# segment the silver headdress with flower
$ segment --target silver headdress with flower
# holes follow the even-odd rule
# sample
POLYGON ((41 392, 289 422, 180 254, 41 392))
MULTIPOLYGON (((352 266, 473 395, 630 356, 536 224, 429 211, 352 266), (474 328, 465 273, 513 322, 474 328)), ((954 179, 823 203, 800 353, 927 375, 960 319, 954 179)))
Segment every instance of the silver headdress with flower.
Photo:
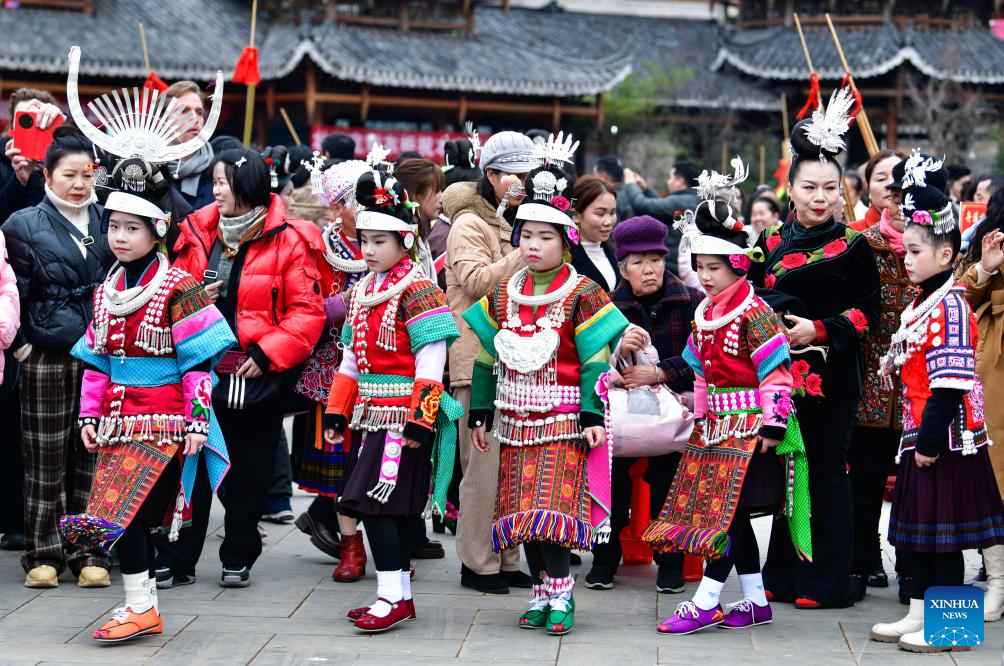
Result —
POLYGON ((563 195, 569 184, 563 170, 565 164, 570 163, 579 144, 572 135, 559 132, 557 137, 552 133, 546 142, 536 145, 531 160, 537 166, 527 177, 527 200, 519 206, 516 218, 523 221, 542 221, 560 225, 566 228, 569 239, 574 243, 578 243, 578 234, 574 222, 569 213, 573 203, 563 195))
MULTIPOLYGON (((819 160, 824 163, 827 159, 826 153, 838 153, 846 147, 844 136, 848 129, 851 118, 849 112, 856 100, 850 88, 846 87, 834 91, 825 112, 818 110, 814 111, 810 120, 804 127, 805 135, 807 140, 820 148, 819 160)), ((792 148, 792 157, 794 152, 792 148)))

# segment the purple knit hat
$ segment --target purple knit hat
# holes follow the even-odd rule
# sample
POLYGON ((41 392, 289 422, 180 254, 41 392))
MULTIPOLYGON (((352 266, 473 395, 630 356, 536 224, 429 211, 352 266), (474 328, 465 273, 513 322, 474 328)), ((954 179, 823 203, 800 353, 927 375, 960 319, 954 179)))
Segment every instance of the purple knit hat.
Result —
POLYGON ((668 232, 667 226, 656 218, 647 215, 643 215, 627 219, 619 223, 613 230, 613 236, 616 249, 615 254, 616 260, 620 263, 628 254, 655 252, 665 256, 668 252, 665 243, 668 232))

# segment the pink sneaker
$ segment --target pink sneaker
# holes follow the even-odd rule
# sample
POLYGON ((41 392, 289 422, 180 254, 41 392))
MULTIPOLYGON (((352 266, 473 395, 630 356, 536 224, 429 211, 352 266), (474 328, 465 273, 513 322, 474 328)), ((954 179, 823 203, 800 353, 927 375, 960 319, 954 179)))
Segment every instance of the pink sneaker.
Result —
POLYGON ((772 622, 772 611, 769 605, 765 606, 760 606, 748 598, 744 598, 732 607, 719 627, 729 629, 737 629, 766 624, 772 622))
POLYGON ((699 609, 693 601, 688 601, 679 604, 674 614, 655 627, 659 633, 667 634, 682 635, 690 634, 703 629, 721 624, 725 617, 722 607, 718 605, 712 609, 708 610, 699 609))

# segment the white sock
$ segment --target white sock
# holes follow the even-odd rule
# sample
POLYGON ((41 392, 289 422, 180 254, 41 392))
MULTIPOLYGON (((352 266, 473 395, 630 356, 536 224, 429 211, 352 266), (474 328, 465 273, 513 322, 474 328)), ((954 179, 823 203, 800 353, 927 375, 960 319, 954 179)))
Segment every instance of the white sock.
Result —
POLYGON ((135 613, 139 614, 147 611, 153 606, 153 602, 150 596, 146 581, 150 580, 147 572, 136 574, 122 574, 125 593, 125 605, 135 613))
POLYGON ((159 615, 159 601, 157 591, 156 583, 156 579, 151 577, 147 579, 147 589, 152 601, 153 606, 159 615))
MULTIPOLYGON (((378 598, 394 602, 400 601, 403 597, 401 574, 401 570, 395 571, 376 571, 378 585, 377 590, 377 594, 378 598)), ((379 599, 375 604, 370 607, 369 613, 380 618, 386 617, 392 610, 390 604, 379 599)))
POLYGON ((410 571, 402 571, 400 576, 402 593, 402 599, 407 600, 412 599, 410 571))
POLYGON ((702 579, 692 600, 701 610, 711 610, 720 604, 720 595, 724 586, 724 582, 720 582, 705 576, 702 579))
POLYGON ((768 605, 763 584, 762 573, 756 573, 754 574, 741 574, 738 576, 741 590, 743 597, 751 599, 757 606, 764 607, 768 605))

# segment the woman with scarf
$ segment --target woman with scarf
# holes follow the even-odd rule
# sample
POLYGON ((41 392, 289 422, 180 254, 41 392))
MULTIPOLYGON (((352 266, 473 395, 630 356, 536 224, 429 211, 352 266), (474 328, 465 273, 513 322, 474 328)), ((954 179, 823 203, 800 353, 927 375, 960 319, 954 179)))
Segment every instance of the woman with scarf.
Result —
POLYGON ((221 151, 212 167, 215 204, 196 211, 184 221, 176 249, 175 265, 205 283, 207 292, 238 339, 238 346, 229 352, 217 368, 220 379, 213 392, 213 406, 225 439, 233 444, 230 451, 232 464, 222 501, 225 507, 225 536, 219 552, 223 567, 220 584, 225 587, 248 587, 251 569, 261 552, 261 539, 256 525, 264 510, 284 416, 281 395, 289 389, 320 337, 325 321, 321 284, 323 279, 314 257, 324 249, 320 233, 313 224, 288 219, 280 197, 269 193, 269 170, 261 155, 245 148, 221 151))
POLYGON ((100 225, 102 209, 95 201, 93 143, 69 127, 57 129, 44 161, 45 197, 41 203, 13 214, 4 225, 10 262, 16 275, 22 306, 22 328, 11 347, 22 368, 20 387, 23 458, 25 466, 25 527, 26 549, 21 562, 27 574, 25 586, 35 588, 58 587, 58 576, 68 565, 82 587, 105 587, 109 585, 109 557, 97 548, 65 544, 58 530, 58 518, 64 514, 84 511, 94 469, 94 456, 87 455, 74 424, 80 407, 80 391, 83 365, 68 353, 83 334, 93 314, 92 290, 101 284, 114 259, 100 225))
POLYGON ((362 577, 366 563, 366 553, 356 519, 337 513, 336 500, 344 486, 347 455, 344 447, 330 445, 324 440, 320 421, 341 355, 338 344, 339 332, 346 316, 352 288, 368 271, 358 240, 356 226, 356 184, 360 176, 369 170, 369 164, 358 159, 341 162, 321 171, 319 163, 311 166, 311 181, 317 201, 335 218, 322 232, 325 245, 325 261, 334 275, 324 291, 325 328, 320 341, 308 360, 295 388, 311 402, 303 431, 294 423, 293 475, 300 488, 316 495, 306 512, 296 519, 295 526, 310 537, 312 544, 327 555, 340 560, 331 577, 337 582, 353 582, 362 577))
POLYGON ((775 522, 763 575, 770 601, 795 601, 797 608, 846 607, 853 545, 852 498, 846 471, 847 454, 861 390, 860 344, 878 322, 880 304, 879 277, 873 253, 865 237, 832 219, 840 194, 841 168, 835 158, 843 149, 849 109, 854 100, 847 89, 835 91, 825 114, 819 112, 793 126, 790 140, 794 154, 789 171, 788 191, 796 213, 793 222, 764 231, 756 245, 766 258, 749 270, 752 283, 788 295, 800 312, 779 313, 788 329, 792 351, 793 395, 807 453, 812 511, 813 561, 797 560, 784 523, 775 522))
POLYGON ((906 157, 901 152, 891 149, 885 149, 872 156, 866 165, 864 171, 865 182, 868 188, 868 198, 869 204, 863 217, 847 224, 856 231, 863 231, 870 228, 884 218, 889 222, 890 216, 902 233, 904 223, 899 218, 898 202, 894 200, 899 191, 888 187, 895 179, 892 172, 894 167, 906 157))

